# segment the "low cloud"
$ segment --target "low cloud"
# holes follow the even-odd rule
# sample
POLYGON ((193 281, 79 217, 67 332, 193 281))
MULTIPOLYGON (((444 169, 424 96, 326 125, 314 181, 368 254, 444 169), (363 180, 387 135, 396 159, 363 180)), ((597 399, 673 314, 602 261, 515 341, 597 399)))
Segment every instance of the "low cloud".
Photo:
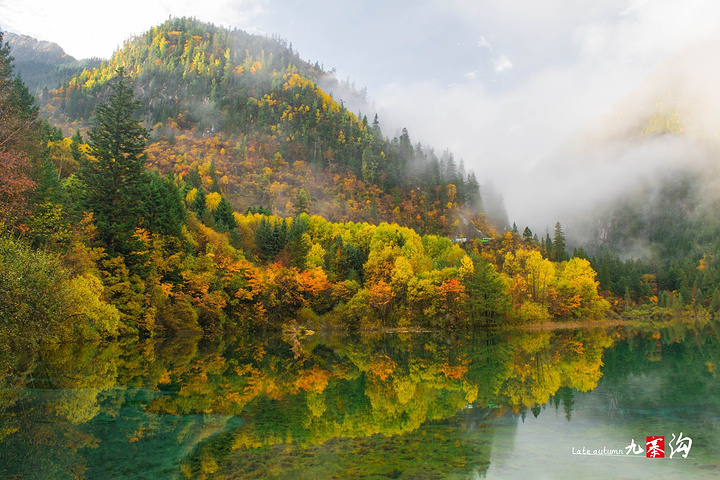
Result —
POLYGON ((503 75, 480 74, 449 86, 434 80, 389 84, 374 96, 383 122, 395 129, 406 126, 414 140, 430 144, 439 149, 449 148, 482 179, 492 178, 505 199, 510 220, 542 230, 559 220, 563 222, 626 191, 658 169, 707 163, 709 145, 715 141, 720 103, 715 101, 714 87, 720 79, 717 47, 704 44, 720 32, 720 5, 710 1, 692 1, 681 4, 664 0, 653 2, 595 2, 595 11, 571 7, 564 12, 561 1, 542 3, 553 13, 545 23, 526 25, 510 11, 523 7, 535 10, 539 3, 512 1, 474 7, 474 3, 456 1, 445 4, 481 31, 490 31, 489 19, 498 26, 492 34, 494 48, 508 52, 492 66, 503 75), (682 108, 686 131, 680 134, 642 136, 635 128, 658 108, 659 95, 682 108), (642 141, 631 141, 618 135, 618 131, 641 136, 642 141))

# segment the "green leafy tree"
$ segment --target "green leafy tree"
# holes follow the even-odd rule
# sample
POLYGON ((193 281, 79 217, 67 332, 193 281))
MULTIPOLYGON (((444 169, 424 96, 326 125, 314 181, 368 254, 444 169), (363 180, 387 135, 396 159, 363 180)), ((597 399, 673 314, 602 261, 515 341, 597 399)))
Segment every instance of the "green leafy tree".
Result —
POLYGON ((110 86, 111 90, 107 103, 97 106, 97 124, 89 133, 90 154, 93 158, 85 162, 81 171, 81 177, 86 186, 85 207, 94 214, 99 239, 108 249, 110 254, 124 254, 131 251, 131 239, 135 229, 139 223, 141 204, 140 194, 144 168, 146 141, 150 133, 134 118, 134 113, 139 107, 139 102, 133 99, 133 90, 122 68, 118 68, 116 76, 110 86))

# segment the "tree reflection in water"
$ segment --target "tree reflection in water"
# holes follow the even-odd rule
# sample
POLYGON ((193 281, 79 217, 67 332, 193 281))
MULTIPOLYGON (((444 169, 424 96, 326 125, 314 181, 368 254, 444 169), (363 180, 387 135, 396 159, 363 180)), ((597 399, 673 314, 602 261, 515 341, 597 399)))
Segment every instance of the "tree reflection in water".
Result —
MULTIPOLYGON (((692 378, 700 391, 717 397, 718 387, 712 380, 720 347, 717 337, 704 329, 676 328, 646 333, 602 328, 534 332, 386 334, 370 336, 239 337, 217 341, 195 337, 155 340, 56 345, 6 363, 0 394, 0 476, 11 478, 96 478, 109 475, 120 476, 263 478, 348 478, 364 476, 451 478, 485 473, 491 461, 495 418, 536 416, 552 405, 570 421, 576 392, 591 392, 606 373, 606 384, 622 383, 632 374, 653 371, 659 376, 692 378)), ((656 402, 681 401, 671 390, 656 402)))

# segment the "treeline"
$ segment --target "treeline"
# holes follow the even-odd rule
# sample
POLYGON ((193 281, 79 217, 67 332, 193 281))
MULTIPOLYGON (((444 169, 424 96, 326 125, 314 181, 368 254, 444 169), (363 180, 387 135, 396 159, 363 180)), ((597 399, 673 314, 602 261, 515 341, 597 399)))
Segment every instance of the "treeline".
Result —
POLYGON ((120 66, 132 77, 146 125, 152 127, 150 155, 162 172, 175 171, 179 176, 198 168, 209 186, 209 171, 217 172, 227 197, 238 210, 263 204, 279 215, 291 215, 287 205, 304 187, 314 202, 311 211, 337 221, 397 222, 425 233, 467 236, 467 216, 482 230, 490 230, 482 214, 482 203, 478 181, 449 151, 439 155, 431 149, 411 142, 407 129, 391 140, 383 135, 377 115, 370 123, 364 115, 352 113, 317 86, 319 77, 328 75, 304 61, 283 41, 220 28, 188 18, 172 19, 127 42, 113 57, 97 69, 87 70, 62 87, 40 97, 45 115, 67 132, 78 130, 85 132, 94 117, 97 104, 107 97, 109 80, 120 66))

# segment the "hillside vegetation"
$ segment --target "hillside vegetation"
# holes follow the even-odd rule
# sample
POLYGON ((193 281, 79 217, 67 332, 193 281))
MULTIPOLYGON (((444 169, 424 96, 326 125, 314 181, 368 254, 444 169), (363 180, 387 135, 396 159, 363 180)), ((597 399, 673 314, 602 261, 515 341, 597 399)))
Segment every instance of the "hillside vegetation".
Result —
MULTIPOLYGON (((598 318, 610 307, 598 292, 595 273, 586 259, 567 257, 562 229, 557 225, 554 239, 541 242, 530 232, 508 232, 501 238, 452 239, 441 234, 454 231, 463 219, 476 237, 481 234, 467 219, 474 212, 461 206, 478 202, 477 190, 448 156, 446 162, 411 146, 406 133, 392 141, 338 104, 297 71, 282 73, 277 88, 257 99, 251 95, 245 103, 266 105, 278 123, 262 123, 251 116, 237 123, 238 133, 208 133, 197 129, 200 123, 157 125, 150 131, 137 116, 153 114, 134 93, 144 88, 137 70, 133 79, 122 66, 104 77, 108 65, 81 75, 92 109, 91 126, 67 136, 39 116, 39 109, 23 82, 14 76, 8 48, 0 48, 0 106, 6 118, 0 129, 0 327, 2 351, 49 339, 109 337, 123 335, 149 336, 172 332, 220 334, 238 328, 261 329, 298 328, 378 329, 400 327, 458 328, 463 326, 541 321, 554 317, 598 318), (296 99, 307 114, 308 101, 316 102, 315 124, 286 111, 296 99), (308 155, 308 138, 333 155, 302 160, 292 155, 308 155), (270 203, 253 203, 237 212, 238 196, 268 195, 270 203), (314 197, 321 185, 341 184, 332 196, 322 199, 314 197), (393 177, 389 172, 401 167, 415 176, 393 177), (335 134, 346 140, 328 147, 335 134), (395 223, 381 221, 385 215, 399 218, 395 223), (271 108, 290 101, 281 113, 271 108), (374 161, 388 161, 381 170, 374 161), (333 180, 317 180, 324 173, 333 180)), ((195 21, 177 20, 163 26, 168 32, 141 38, 173 36, 167 25, 197 25, 195 21)), ((134 50, 130 42, 115 58, 134 50)), ((58 96, 79 83, 51 93, 58 96)))
POLYGON ((372 122, 350 111, 317 86, 319 77, 326 83, 336 81, 318 67, 302 61, 284 41, 217 27, 191 19, 173 19, 131 40, 98 68, 86 70, 64 86, 41 97, 42 112, 68 135, 79 129, 83 134, 93 122, 97 104, 107 98, 108 82, 121 66, 132 80, 146 126, 152 129, 149 150, 150 164, 162 173, 173 172, 184 178, 197 169, 206 190, 222 192, 238 211, 263 207, 279 215, 291 215, 298 200, 307 205, 308 211, 336 221, 395 222, 421 232, 460 236, 477 235, 468 218, 483 232, 492 228, 484 220, 478 182, 449 151, 439 156, 430 148, 413 144, 406 130, 392 140, 383 135, 376 115, 372 122))

